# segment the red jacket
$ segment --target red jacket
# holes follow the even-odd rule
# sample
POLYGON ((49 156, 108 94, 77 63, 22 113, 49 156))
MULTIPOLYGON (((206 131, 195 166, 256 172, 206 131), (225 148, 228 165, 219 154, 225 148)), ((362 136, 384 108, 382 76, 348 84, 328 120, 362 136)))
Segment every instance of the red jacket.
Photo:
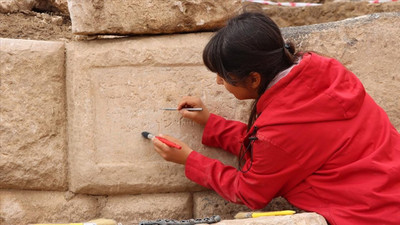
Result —
MULTIPOLYGON (((185 168, 186 177, 201 185, 214 190, 228 201, 245 204, 252 209, 259 209, 265 207, 273 197, 282 196, 295 206, 308 211, 313 211, 322 215, 333 225, 400 224, 400 135, 390 122, 386 114, 372 99, 366 92, 360 81, 338 61, 311 53, 306 53, 298 65, 293 68, 290 73, 265 92, 257 104, 257 111, 260 115, 252 128, 247 134, 245 123, 227 120, 212 114, 205 127, 203 134, 203 144, 224 149, 238 156, 241 142, 248 143, 248 138, 253 132, 254 126, 258 127, 256 134, 257 139, 253 144, 253 164, 247 173, 239 172, 235 167, 224 165, 220 161, 208 158, 194 151, 188 157, 185 168)), ((248 169, 251 162, 248 155, 244 170, 248 169)))

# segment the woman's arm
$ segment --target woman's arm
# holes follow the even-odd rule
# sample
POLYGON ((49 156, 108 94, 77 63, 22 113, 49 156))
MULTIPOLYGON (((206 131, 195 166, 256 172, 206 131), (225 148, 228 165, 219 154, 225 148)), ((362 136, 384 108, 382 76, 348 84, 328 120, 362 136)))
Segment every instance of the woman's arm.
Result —
POLYGON ((202 143, 205 145, 218 148, 221 148, 235 155, 239 155, 240 147, 241 147, 242 139, 246 133, 247 129, 247 125, 241 122, 237 121, 227 120, 219 116, 211 113, 204 129, 202 139, 202 143))
MULTIPOLYGON (((310 174, 310 172, 303 168, 296 160, 283 150, 264 141, 256 141, 254 147, 253 164, 250 170, 246 173, 240 172, 236 168, 222 164, 220 161, 206 157, 194 151, 190 153, 185 165, 185 174, 191 180, 205 187, 212 189, 228 201, 245 205, 252 209, 259 209, 265 207, 275 196, 283 194, 289 190, 310 174)), ((250 166, 249 160, 244 167, 244 171, 250 166)))
POLYGON ((184 118, 190 119, 195 122, 201 125, 205 125, 207 122, 210 115, 210 114, 208 110, 200 98, 191 96, 186 96, 181 99, 177 107, 179 111, 184 118), (184 109, 186 108, 202 108, 202 110, 200 111, 189 111, 184 109))
POLYGON ((197 123, 201 125, 206 125, 203 134, 202 143, 209 146, 214 147, 221 148, 233 154, 238 155, 240 150, 241 140, 244 135, 245 135, 247 127, 244 123, 236 121, 227 120, 214 114, 210 113, 200 98, 191 96, 186 96, 181 99, 178 105, 181 115, 185 118, 190 119, 197 123), (193 111, 183 110, 188 107, 203 108, 203 111, 193 111))
POLYGON ((228 201, 246 205, 252 209, 259 209, 265 207, 270 201, 274 197, 285 194, 320 167, 321 162, 315 160, 307 167, 304 160, 300 160, 283 149, 269 142, 268 140, 260 138, 253 143, 253 163, 248 158, 242 170, 246 173, 238 171, 235 167, 225 165, 218 160, 208 158, 193 150, 184 143, 172 137, 166 136, 162 137, 174 142, 183 148, 177 149, 168 146, 157 139, 153 139, 155 149, 165 160, 181 164, 185 164, 185 174, 187 178, 205 187, 212 189, 228 201))

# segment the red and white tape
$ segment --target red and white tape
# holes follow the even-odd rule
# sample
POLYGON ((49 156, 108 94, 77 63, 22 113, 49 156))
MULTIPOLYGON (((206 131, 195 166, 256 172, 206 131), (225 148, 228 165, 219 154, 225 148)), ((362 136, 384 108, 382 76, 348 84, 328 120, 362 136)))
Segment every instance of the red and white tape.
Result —
POLYGON ((314 6, 318 6, 323 4, 317 3, 313 3, 295 2, 277 2, 262 0, 243 0, 246 1, 256 3, 258 3, 268 5, 286 6, 297 7, 314 6))
POLYGON ((396 2, 399 0, 372 0, 368 2, 371 3, 381 3, 392 2, 396 2))

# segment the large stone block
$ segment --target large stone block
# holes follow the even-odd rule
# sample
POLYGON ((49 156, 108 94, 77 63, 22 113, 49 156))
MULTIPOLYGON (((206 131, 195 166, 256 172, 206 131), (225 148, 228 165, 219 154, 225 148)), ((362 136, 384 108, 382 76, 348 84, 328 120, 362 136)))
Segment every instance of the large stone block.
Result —
POLYGON ((1 84, 0 89, 1 93, 0 98, 1 105, 0 112, 0 188, 47 190, 67 190, 66 108, 64 54, 64 42, 52 42, 9 39, 0 39, 0 76, 1 84))
POLYGON ((301 214, 296 214, 288 216, 271 216, 255 218, 246 219, 224 220, 214 225, 327 225, 326 219, 320 215, 315 213, 299 213, 301 214))
POLYGON ((75 0, 67 0, 72 22, 72 31, 76 34, 147 34, 170 33, 189 32, 214 29, 222 26, 231 15, 241 6, 241 0, 208 0, 204 1, 196 0, 155 0, 149 1, 101 0, 91 0, 87 1, 75 0))
POLYGON ((400 33, 400 12, 392 13, 374 14, 336 22, 308 26, 284 28, 283 33, 287 39, 292 40, 297 43, 302 50, 313 50, 327 55, 336 58, 357 75, 365 87, 367 91, 373 98, 387 113, 394 126, 400 131, 400 65, 399 61, 400 57, 400 39, 398 34, 400 33))
POLYGON ((66 192, 25 191, 14 191, 0 190, 0 224, 5 225, 27 224, 34 223, 59 223, 82 222, 92 219, 99 215, 97 198, 81 195, 74 196, 66 192))
POLYGON ((142 220, 172 219, 179 220, 192 218, 192 199, 190 193, 173 193, 171 194, 155 194, 147 195, 125 196, 126 195, 109 197, 100 213, 103 218, 112 218, 123 224, 137 224, 142 220))
POLYGON ((159 110, 163 107, 176 107, 179 100, 186 95, 194 95, 202 97, 212 111, 233 119, 246 119, 248 106, 246 102, 238 102, 220 86, 216 84, 214 74, 206 70, 202 63, 201 54, 203 48, 210 36, 210 32, 200 34, 185 34, 168 36, 142 37, 117 40, 104 40, 85 42, 74 42, 67 44, 67 81, 69 136, 69 146, 71 190, 81 193, 103 194, 118 193, 127 193, 134 194, 143 193, 192 191, 201 189, 185 178, 183 166, 164 161, 153 149, 152 144, 141 136, 141 131, 148 131, 156 134, 160 133, 172 135, 186 142, 194 149, 208 156, 221 159, 225 163, 236 165, 234 157, 222 151, 207 148, 201 145, 202 127, 181 117, 179 113, 159 110))

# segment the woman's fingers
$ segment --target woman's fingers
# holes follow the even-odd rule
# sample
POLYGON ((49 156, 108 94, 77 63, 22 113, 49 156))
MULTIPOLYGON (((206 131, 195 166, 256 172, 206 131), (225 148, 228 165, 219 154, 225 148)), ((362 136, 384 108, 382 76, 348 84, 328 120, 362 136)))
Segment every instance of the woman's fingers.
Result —
POLYGON ((205 125, 208 119, 210 114, 208 110, 203 103, 200 98, 191 96, 187 96, 182 98, 178 105, 178 108, 181 114, 184 118, 187 118, 192 120, 199 124, 204 125, 205 125), (187 107, 192 107, 201 108, 204 110, 200 111, 190 111, 183 109, 187 107))
POLYGON ((163 135, 162 137, 179 145, 183 148, 179 149, 171 147, 170 147, 158 139, 156 138, 153 139, 154 148, 157 153, 166 160, 169 161, 181 164, 185 164, 188 156, 193 150, 191 149, 185 144, 179 140, 175 138, 169 136, 163 135))
POLYGON ((182 98, 178 104, 178 109, 187 108, 192 108, 205 107, 200 99, 200 98, 192 96, 186 96, 182 98))
POLYGON ((154 137, 153 142, 155 151, 164 158, 165 158, 166 154, 165 153, 166 149, 163 148, 167 147, 169 146, 167 146, 163 143, 157 139, 155 138, 154 137))

